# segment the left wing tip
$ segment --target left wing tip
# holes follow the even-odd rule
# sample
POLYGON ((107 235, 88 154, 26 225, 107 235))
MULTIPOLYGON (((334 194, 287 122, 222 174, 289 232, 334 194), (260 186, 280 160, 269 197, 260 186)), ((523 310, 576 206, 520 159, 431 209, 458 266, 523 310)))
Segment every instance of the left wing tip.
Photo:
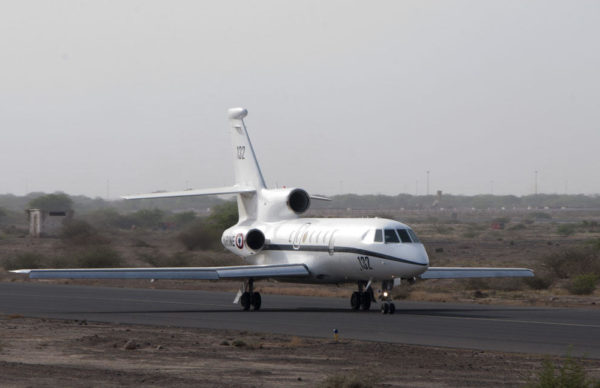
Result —
POLYGON ((31 273, 32 270, 30 269, 19 269, 17 270, 11 270, 8 272, 22 274, 27 274, 31 273))

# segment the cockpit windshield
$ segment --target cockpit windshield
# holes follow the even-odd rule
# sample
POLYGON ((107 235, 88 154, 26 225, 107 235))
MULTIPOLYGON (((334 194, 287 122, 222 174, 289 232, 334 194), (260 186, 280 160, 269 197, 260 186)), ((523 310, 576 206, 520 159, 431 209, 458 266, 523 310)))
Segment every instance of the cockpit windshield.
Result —
POLYGON ((411 238, 414 243, 420 243, 420 241, 417 237, 413 230, 411 229, 407 229, 407 231, 411 238))
POLYGON ((385 229, 384 232, 385 239, 385 243, 399 243, 400 241, 394 229, 385 229))
MULTIPOLYGON (((420 243, 420 242, 415 233, 409 227, 404 229, 376 229, 374 234, 373 241, 381 243, 381 242, 390 243, 420 243)), ((373 236, 372 231, 370 236, 373 236)))
POLYGON ((400 238, 403 243, 411 243, 412 241, 407 230, 405 229, 397 229, 398 235, 399 233, 400 238))

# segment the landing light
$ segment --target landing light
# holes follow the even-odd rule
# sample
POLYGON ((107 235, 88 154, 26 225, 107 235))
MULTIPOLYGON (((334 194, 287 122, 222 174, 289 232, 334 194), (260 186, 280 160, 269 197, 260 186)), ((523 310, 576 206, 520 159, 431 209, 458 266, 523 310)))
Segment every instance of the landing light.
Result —
POLYGON ((388 297, 388 293, 389 292, 385 291, 383 292, 383 296, 387 298, 388 297))

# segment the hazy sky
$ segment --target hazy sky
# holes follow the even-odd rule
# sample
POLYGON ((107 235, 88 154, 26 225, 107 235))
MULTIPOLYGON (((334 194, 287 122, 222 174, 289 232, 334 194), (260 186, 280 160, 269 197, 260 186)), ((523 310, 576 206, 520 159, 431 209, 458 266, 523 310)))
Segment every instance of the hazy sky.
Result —
POLYGON ((106 197, 108 187, 112 198, 131 193, 229 185, 234 180, 226 110, 237 105, 248 108, 247 125, 268 185, 301 186, 313 193, 426 193, 426 171, 430 170, 430 189, 457 194, 531 194, 534 189, 534 171, 538 171, 540 193, 600 193, 600 1, 273 1, 12 1, 0 2, 0 193, 23 194, 34 190, 106 197))

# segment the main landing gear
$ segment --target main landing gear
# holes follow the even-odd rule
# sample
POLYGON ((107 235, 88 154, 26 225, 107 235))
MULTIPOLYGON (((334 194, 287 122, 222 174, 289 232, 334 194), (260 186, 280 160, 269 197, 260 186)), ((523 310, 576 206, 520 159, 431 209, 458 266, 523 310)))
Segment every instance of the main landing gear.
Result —
POLYGON ((370 286, 370 282, 368 283, 359 280, 358 285, 358 291, 353 292, 351 299, 351 307, 354 311, 360 309, 365 311, 370 309, 371 303, 376 301, 373 295, 373 291, 370 286))
POLYGON ((261 306, 261 296, 259 292, 254 291, 253 283, 253 279, 249 279, 245 281, 242 287, 242 293, 240 299, 240 303, 244 311, 248 311, 251 307, 255 311, 259 310, 261 306))

